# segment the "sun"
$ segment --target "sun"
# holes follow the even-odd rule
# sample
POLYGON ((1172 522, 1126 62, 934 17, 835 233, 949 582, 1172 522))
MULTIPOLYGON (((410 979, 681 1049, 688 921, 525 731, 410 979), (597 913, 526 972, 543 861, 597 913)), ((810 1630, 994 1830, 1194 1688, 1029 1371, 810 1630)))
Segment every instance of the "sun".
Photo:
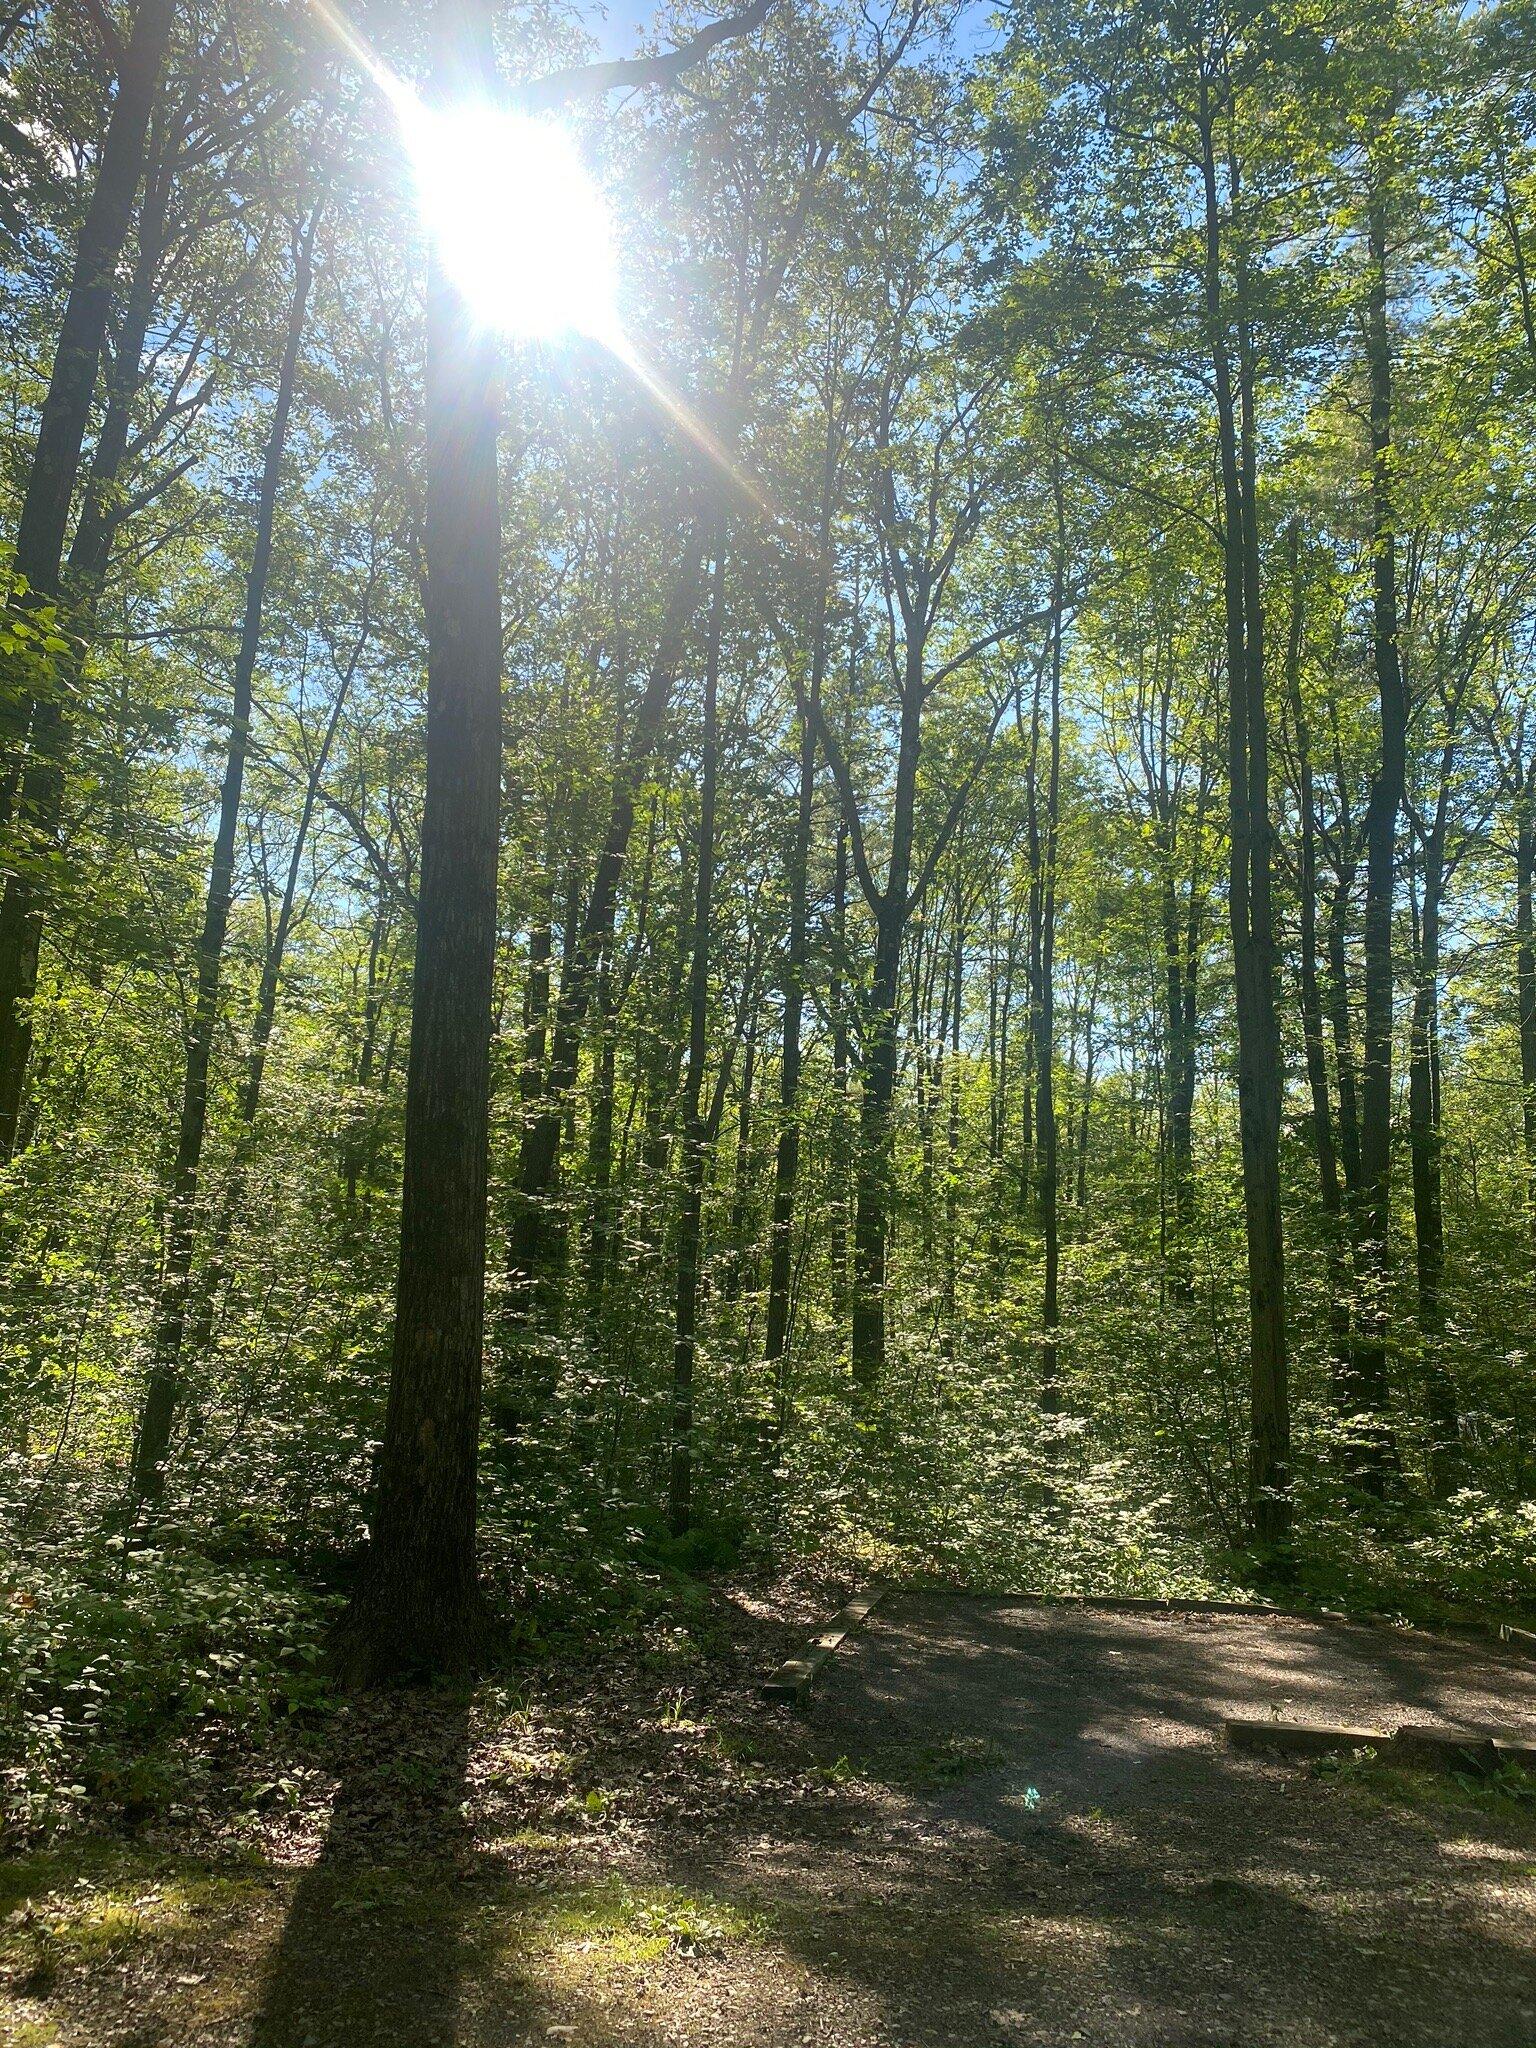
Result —
POLYGON ((419 213, 447 274, 477 321, 512 336, 547 342, 578 333, 613 346, 621 338, 614 249, 608 208, 569 134, 557 124, 486 103, 438 108, 412 97, 397 105, 401 134, 410 161, 419 213))

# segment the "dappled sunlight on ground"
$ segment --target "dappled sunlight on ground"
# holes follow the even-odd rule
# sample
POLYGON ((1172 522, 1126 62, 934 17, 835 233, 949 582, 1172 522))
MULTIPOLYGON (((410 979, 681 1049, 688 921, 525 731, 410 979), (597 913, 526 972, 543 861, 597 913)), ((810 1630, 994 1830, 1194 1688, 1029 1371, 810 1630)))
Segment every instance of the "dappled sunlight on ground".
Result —
POLYGON ((539 1698, 418 1696, 348 1710, 314 1805, 269 1828, 264 1844, 191 1859, 150 1843, 95 1844, 12 1870, 3 1945, 5 2048, 500 2048, 565 2041, 605 2048, 843 2044, 848 2048, 1114 2043, 1116 2048, 1529 2048, 1536 2035, 1536 1825, 1528 1814, 1362 1764, 1336 1774, 1233 1755, 1219 1743, 1220 1714, 1274 1696, 1359 1720, 1409 1699, 1414 1719, 1498 1707, 1505 1723, 1528 1716, 1534 1674, 1516 1660, 1441 1642, 1286 1621, 1134 1616, 927 1597, 903 1599, 842 1651, 805 1719, 761 1707, 752 1685, 784 1634, 743 1613, 730 1650, 687 1676, 629 1665, 539 1698))

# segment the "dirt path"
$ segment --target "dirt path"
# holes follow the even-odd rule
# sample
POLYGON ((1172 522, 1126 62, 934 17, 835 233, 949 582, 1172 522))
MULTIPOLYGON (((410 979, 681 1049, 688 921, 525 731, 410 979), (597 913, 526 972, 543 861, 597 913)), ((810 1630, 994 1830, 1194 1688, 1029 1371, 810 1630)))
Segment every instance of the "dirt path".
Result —
MULTIPOLYGON (((956 1781, 921 1801, 916 1866, 894 1840, 884 1854, 894 1881, 940 1905, 947 1854, 972 1860, 967 1911, 986 1934, 929 1949, 920 1999, 931 2010, 939 1970, 956 2025, 948 2035, 910 2003, 896 2029, 903 2038, 1182 2044, 1423 2043, 1426 2048, 1530 2048, 1536 2041, 1536 1863, 1529 1829, 1506 1830, 1469 1807, 1439 1803, 1432 1784, 1339 1783, 1308 1769, 1233 1756, 1219 1740, 1223 1714, 1277 1712, 1298 1720, 1393 1726, 1404 1720, 1536 1729, 1536 1666, 1496 1650, 1407 1633, 1256 1617, 1133 1614, 908 1597, 840 1659, 815 1717, 826 1736, 878 1757, 908 1745, 959 1746, 956 1781)), ((917 1986, 892 1985, 893 2005, 917 1986)))
POLYGON ((348 1716, 287 1816, 198 1845, 108 1845, 11 1869, 1 1953, 0 2042, 22 2048, 513 2048, 566 2041, 602 2048, 985 2048, 1058 2048, 1536 2048, 1536 1813, 1370 1768, 1335 1773, 1234 1755, 1220 1746, 1220 1715, 1237 1709, 1343 1721, 1475 1720, 1536 1727, 1536 1667, 1511 1654, 1408 1635, 1260 1618, 1140 1615, 907 1596, 843 1648, 805 1719, 761 1708, 754 1683, 790 1634, 785 1617, 733 1608, 706 1660, 664 1645, 544 1697, 373 1704, 348 1716))

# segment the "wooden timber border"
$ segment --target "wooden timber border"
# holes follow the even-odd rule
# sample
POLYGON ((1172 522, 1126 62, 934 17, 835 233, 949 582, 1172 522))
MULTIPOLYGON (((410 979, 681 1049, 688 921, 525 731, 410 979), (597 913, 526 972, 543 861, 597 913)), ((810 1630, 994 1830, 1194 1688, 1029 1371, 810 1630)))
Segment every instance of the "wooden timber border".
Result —
POLYGON ((846 1638, 860 1627, 888 1596, 892 1588, 882 1583, 854 1596, 812 1636, 803 1651, 785 1660, 760 1686, 764 1698, 782 1704, 803 1705, 817 1677, 846 1638))
POLYGON ((1275 1752, 1282 1755, 1312 1757, 1372 1748, 1386 1763, 1483 1775, 1510 1764, 1528 1767, 1536 1763, 1536 1742, 1527 1734, 1505 1731, 1404 1724, 1394 1730, 1309 1724, 1233 1716, 1222 1723, 1228 1746, 1247 1752, 1275 1752))

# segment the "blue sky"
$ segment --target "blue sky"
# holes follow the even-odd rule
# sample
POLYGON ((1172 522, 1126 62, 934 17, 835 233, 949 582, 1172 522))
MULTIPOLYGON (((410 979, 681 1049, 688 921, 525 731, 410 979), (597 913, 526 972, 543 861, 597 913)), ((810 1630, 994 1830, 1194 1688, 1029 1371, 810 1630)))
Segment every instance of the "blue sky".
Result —
MULTIPOLYGON (((609 0, 605 8, 596 4, 580 6, 579 11, 603 56, 631 55, 658 11, 655 0, 609 0)), ((956 30, 962 51, 985 47, 992 41, 989 24, 997 6, 997 0, 973 0, 963 10, 956 30)), ((721 0, 719 12, 727 13, 744 0, 721 0)))

